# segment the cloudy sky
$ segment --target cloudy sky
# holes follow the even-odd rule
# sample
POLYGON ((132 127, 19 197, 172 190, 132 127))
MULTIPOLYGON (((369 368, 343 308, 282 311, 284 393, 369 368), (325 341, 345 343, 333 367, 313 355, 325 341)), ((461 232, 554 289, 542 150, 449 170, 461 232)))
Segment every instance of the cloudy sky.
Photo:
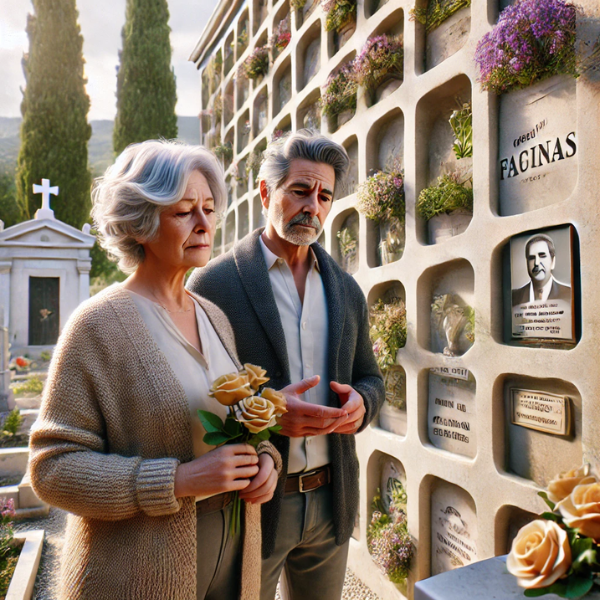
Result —
MULTIPOLYGON (((86 61, 87 91, 91 99, 90 120, 101 119, 113 119, 116 111, 116 69, 121 41, 120 33, 124 20, 126 0, 77 0, 84 43, 84 57, 86 61)), ((197 115, 199 111, 199 99, 200 87, 195 66, 188 59, 204 28, 218 0, 168 0, 170 12, 171 42, 173 49, 173 65, 176 73, 178 101, 176 111, 179 116, 197 115)), ((20 116, 21 89, 25 84, 21 64, 22 55, 28 48, 28 40, 25 30, 27 13, 33 11, 30 0, 0 0, 0 103, 0 116, 11 117, 20 116)))

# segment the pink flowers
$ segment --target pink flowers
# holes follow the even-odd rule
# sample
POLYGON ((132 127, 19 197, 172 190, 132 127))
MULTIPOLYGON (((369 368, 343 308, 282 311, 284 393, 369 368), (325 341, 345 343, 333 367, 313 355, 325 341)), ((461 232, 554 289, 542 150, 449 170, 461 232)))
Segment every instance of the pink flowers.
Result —
POLYGON ((246 76, 250 79, 257 79, 268 72, 269 66, 269 54, 267 46, 255 48, 253 52, 246 59, 243 64, 243 66, 246 76))
POLYGON ((369 38, 363 47, 361 52, 353 62, 355 76, 357 83, 370 91, 374 90, 389 77, 403 78, 403 45, 401 41, 383 34, 369 38))

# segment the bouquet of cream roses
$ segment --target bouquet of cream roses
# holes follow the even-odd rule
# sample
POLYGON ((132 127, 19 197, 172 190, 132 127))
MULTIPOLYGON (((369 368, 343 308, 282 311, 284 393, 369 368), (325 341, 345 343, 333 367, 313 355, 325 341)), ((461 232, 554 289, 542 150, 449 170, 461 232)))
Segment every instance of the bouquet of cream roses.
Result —
MULTIPOLYGON (((198 415, 206 431, 203 440, 206 444, 217 446, 228 443, 247 443, 255 447, 262 441, 268 440, 272 433, 277 433, 281 428, 276 422, 277 418, 287 412, 285 395, 273 389, 263 387, 269 380, 264 369, 258 366, 246 363, 243 370, 221 376, 213 382, 209 395, 213 397, 221 404, 228 407, 228 414, 224 422, 212 412, 199 410, 198 415)), ((240 528, 241 504, 237 491, 235 491, 230 529, 233 536, 240 528)))
POLYGON ((521 528, 514 541, 506 562, 508 571, 516 577, 519 585, 525 588, 525 597, 537 597, 551 592, 565 598, 579 598, 600 585, 600 481, 590 473, 589 464, 577 469, 562 473, 549 483, 547 492, 538 492, 551 510, 542 514, 543 519, 536 520, 521 528))

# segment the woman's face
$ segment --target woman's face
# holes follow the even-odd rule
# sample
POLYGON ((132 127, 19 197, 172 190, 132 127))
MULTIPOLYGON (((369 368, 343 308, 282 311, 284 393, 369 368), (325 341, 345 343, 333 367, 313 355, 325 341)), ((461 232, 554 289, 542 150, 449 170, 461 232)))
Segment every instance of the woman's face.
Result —
POLYGON ((164 268, 183 269, 187 270, 193 267, 201 267, 207 264, 211 256, 216 223, 215 203, 210 188, 206 179, 199 171, 194 171, 190 176, 185 193, 181 200, 165 209, 161 214, 158 235, 151 241, 143 244, 147 259, 155 259, 164 268))

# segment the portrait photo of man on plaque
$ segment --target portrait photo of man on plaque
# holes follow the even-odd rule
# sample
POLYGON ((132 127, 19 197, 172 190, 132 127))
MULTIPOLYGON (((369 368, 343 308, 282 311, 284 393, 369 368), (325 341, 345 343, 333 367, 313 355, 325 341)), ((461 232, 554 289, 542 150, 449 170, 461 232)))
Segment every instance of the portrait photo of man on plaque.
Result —
POLYGON ((562 227, 525 233, 513 237, 510 242, 512 338, 532 341, 539 340, 554 340, 558 342, 575 342, 573 300, 573 227, 569 225, 562 227))

